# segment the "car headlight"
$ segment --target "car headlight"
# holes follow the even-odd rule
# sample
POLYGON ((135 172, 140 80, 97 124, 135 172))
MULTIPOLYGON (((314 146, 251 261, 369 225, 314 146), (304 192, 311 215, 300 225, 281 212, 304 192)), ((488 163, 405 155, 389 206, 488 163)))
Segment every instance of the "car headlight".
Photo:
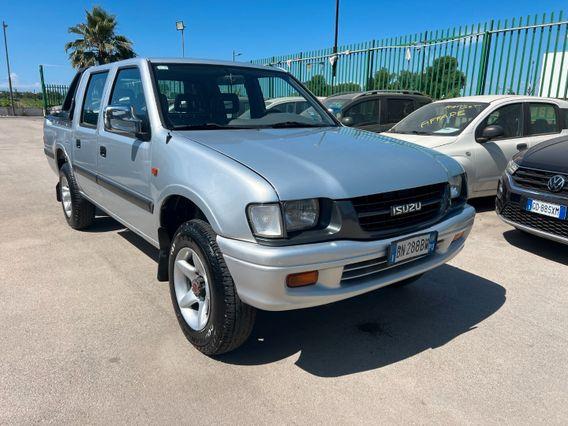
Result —
POLYGON ((319 201, 316 199, 304 199, 306 200, 288 201, 283 203, 284 211, 284 218, 287 231, 296 231, 308 229, 313 227, 317 224, 319 217, 319 201))
POLYGON ((458 175, 454 176, 449 179, 450 189, 450 193, 451 199, 458 198, 462 193, 462 186, 464 183, 464 179, 463 175, 458 175))
POLYGON ((507 163, 506 171, 509 175, 513 175, 517 170, 519 167, 519 166, 514 160, 510 160, 508 164, 507 163))
POLYGON ((319 200, 315 199, 307 199, 303 200, 289 201, 282 203, 282 207, 279 203, 261 204, 252 204, 248 206, 247 213, 250 225, 255 236, 267 238, 282 238, 285 234, 284 230, 289 231, 298 231, 312 228, 317 225, 319 218, 319 200))

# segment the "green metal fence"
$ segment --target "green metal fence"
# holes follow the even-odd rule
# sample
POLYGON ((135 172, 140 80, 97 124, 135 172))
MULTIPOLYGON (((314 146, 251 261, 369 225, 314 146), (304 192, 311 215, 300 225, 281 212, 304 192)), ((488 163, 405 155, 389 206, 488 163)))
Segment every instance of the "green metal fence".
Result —
MULTIPOLYGON (((481 23, 390 38, 340 46, 335 56, 330 48, 253 60, 252 63, 283 67, 303 82, 319 97, 346 91, 379 90, 418 90, 436 99, 479 94, 521 94, 563 98, 568 98, 568 23, 562 12, 537 15, 481 23), (332 63, 337 60, 337 74, 332 78, 332 63)), ((44 109, 61 104, 68 89, 65 85, 44 84, 43 70, 40 65, 44 109)), ((285 86, 274 84, 269 89, 270 98, 289 95, 285 86)))
MULTIPOLYGON (((255 60, 251 63, 278 66, 285 68, 302 81, 318 96, 325 96, 340 92, 378 89, 403 90, 418 90, 436 99, 477 94, 521 94, 568 98, 568 23, 561 12, 494 21, 385 39, 340 46, 335 56, 331 48, 255 60), (337 60, 337 75, 332 77, 332 62, 337 60)), ((286 96, 282 88, 275 87, 272 96, 286 96)))

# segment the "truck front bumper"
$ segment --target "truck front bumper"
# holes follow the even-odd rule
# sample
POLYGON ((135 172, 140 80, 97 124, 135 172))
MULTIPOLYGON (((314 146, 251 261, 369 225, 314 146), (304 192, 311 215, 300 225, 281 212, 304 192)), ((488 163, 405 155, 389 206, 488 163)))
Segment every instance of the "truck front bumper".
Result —
POLYGON ((268 246, 226 238, 218 236, 217 241, 236 286, 239 296, 245 303, 264 310, 277 311, 304 308, 321 305, 345 299, 383 287, 420 274, 443 264, 458 254, 471 230, 474 221, 475 209, 466 204, 463 209, 447 219, 428 228, 415 233, 382 240, 368 241, 357 241, 345 240, 311 244, 277 247, 268 246), (388 266, 385 260, 391 242, 410 236, 433 232, 438 231, 438 239, 435 252, 427 256, 398 265, 388 266), (286 278, 290 274, 318 270, 319 275, 318 282, 311 286, 296 288, 287 287, 286 278), (366 275, 353 279, 353 271, 359 269, 366 275), (344 271, 350 270, 350 280, 343 276, 344 271))

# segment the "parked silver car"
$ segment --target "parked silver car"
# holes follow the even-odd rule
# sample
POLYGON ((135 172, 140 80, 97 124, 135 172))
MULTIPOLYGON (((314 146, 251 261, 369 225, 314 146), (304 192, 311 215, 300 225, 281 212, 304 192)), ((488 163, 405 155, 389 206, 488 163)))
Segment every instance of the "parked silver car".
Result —
POLYGON ((217 354, 237 348, 251 333, 256 309, 277 310, 304 308, 337 301, 398 282, 407 282, 448 261, 461 250, 474 221, 474 209, 466 204, 467 194, 463 168, 448 156, 386 137, 343 127, 293 76, 281 70, 227 62, 138 58, 87 69, 76 76, 61 111, 45 119, 44 151, 59 179, 56 192, 69 225, 79 230, 92 224, 96 206, 159 248, 158 279, 169 280, 173 305, 182 330, 193 345, 205 354, 217 354), (265 102, 273 87, 283 87, 309 104, 314 113, 268 112, 265 102), (239 116, 243 99, 249 104, 250 118, 239 116))

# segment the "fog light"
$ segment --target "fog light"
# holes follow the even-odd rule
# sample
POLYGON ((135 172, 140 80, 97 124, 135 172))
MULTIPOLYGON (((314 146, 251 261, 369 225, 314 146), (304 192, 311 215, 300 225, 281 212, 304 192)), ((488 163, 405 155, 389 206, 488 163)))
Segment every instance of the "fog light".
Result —
POLYGON ((465 231, 460 231, 462 232, 457 233, 453 238, 452 242, 456 241, 460 239, 465 235, 465 231))
POLYGON ((316 284, 319 275, 317 271, 310 271, 306 272, 298 273, 288 275, 286 279, 286 283, 288 287, 293 287, 291 288, 307 286, 311 285, 316 284))

